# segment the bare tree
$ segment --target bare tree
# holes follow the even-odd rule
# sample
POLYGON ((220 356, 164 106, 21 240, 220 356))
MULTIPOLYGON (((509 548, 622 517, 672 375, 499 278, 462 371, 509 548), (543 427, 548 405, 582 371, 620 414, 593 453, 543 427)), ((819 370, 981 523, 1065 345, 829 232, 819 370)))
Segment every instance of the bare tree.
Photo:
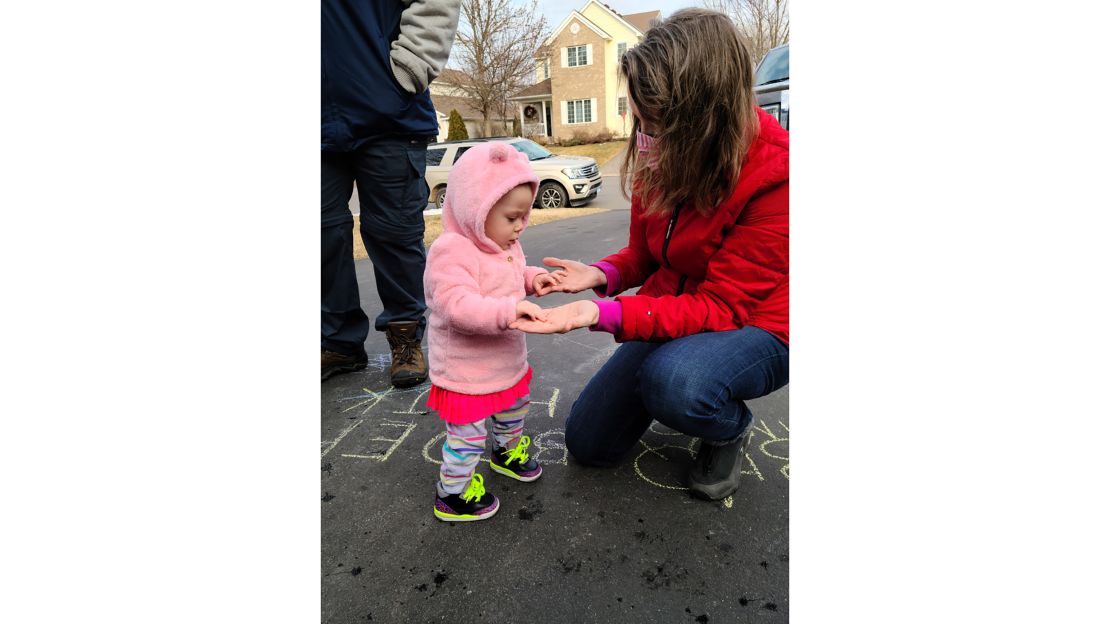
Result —
POLYGON ((729 15, 747 39, 753 56, 753 62, 758 63, 769 50, 789 42, 789 19, 788 0, 703 0, 705 6, 729 15))
POLYGON ((547 35, 548 26, 544 17, 537 14, 537 0, 532 0, 531 5, 516 5, 507 0, 463 0, 459 25, 455 40, 458 68, 470 78, 469 90, 483 116, 484 134, 491 135, 491 116, 496 113, 504 117, 508 108, 507 97, 531 83, 535 73, 535 52, 547 35))

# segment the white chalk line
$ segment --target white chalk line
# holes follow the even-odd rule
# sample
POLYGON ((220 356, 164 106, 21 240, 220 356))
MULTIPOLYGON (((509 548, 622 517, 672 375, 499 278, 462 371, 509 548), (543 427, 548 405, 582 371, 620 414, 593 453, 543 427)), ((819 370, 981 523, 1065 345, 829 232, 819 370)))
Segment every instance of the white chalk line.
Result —
POLYGON ((559 388, 554 388, 551 396, 548 401, 531 401, 531 405, 545 405, 549 408, 547 409, 549 418, 554 418, 555 412, 560 391, 559 388))
MULTIPOLYGON (((759 448, 762 453, 768 457, 788 462, 790 458, 776 455, 767 451, 765 447, 769 444, 777 442, 788 442, 788 438, 781 438, 774 434, 762 419, 760 421, 762 428, 756 428, 770 438, 761 443, 759 448)), ((780 420, 779 422, 780 426, 782 424, 780 420)))
MULTIPOLYGON (((389 396, 418 392, 406 410, 394 410, 393 414, 423 415, 428 412, 416 408, 430 391, 430 385, 398 391, 392 387, 382 392, 377 392, 363 387, 364 395, 340 399, 360 401, 345 409, 344 412, 362 408, 363 416, 389 396)), ((544 463, 567 465, 570 457, 565 445, 565 433, 561 430, 549 430, 533 435, 536 459, 560 450, 562 455, 544 463), (564 441, 561 445, 548 440, 555 435, 564 436, 564 441)), ((634 472, 645 482, 664 489, 685 490, 690 488, 661 483, 647 476, 640 465, 640 460, 650 452, 665 461, 670 461, 660 450, 666 448, 675 448, 683 450, 693 456, 697 438, 691 438, 685 447, 667 444, 654 446, 640 440, 644 448, 633 461, 634 472)), ((380 461, 387 461, 416 428, 416 423, 407 422, 381 421, 383 425, 404 427, 404 432, 397 438, 374 437, 367 440, 393 443, 383 453, 372 455, 351 453, 341 454, 342 457, 380 461)), ((775 434, 762 418, 755 428, 769 438, 760 444, 759 449, 767 457, 788 462, 788 457, 777 455, 767 450, 768 444, 789 441, 775 434)), ((322 450, 321 457, 327 456, 343 439, 365 421, 361 419, 345 429, 322 450)), ((532 401, 533 404, 546 406, 549 419, 554 419, 561 389, 553 388, 549 401, 532 401)), ((753 476, 760 481, 766 480, 749 453, 745 450, 744 459, 750 469, 742 468, 740 474, 753 476)), ((422 455, 425 461, 438 465, 442 463, 431 456, 430 449, 447 434, 441 431, 423 446, 422 455)), ((684 436, 681 432, 659 430, 654 420, 647 429, 659 436, 684 436)), ((590 358, 595 360, 616 350, 613 346, 590 358)), ((789 479, 789 463, 778 469, 785 479, 789 479)), ((563 339, 600 352, 598 348, 567 338, 563 339)), ((790 428, 780 420, 776 422, 788 433, 790 428)), ((489 459, 484 457, 479 460, 488 463, 489 459)))
POLYGON ((360 419, 353 424, 342 431, 321 453, 321 459, 325 456, 338 445, 340 441, 361 424, 364 421, 360 419))

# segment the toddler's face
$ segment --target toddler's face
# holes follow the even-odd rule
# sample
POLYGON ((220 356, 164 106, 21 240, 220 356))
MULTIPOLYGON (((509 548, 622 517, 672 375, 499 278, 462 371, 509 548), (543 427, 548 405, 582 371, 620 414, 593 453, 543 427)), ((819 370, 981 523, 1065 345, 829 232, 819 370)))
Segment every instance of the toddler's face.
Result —
POLYGON ((532 194, 531 185, 523 184, 514 188, 495 203, 488 214, 485 223, 485 235, 506 251, 516 242, 524 228, 524 217, 529 211, 532 201, 532 194))

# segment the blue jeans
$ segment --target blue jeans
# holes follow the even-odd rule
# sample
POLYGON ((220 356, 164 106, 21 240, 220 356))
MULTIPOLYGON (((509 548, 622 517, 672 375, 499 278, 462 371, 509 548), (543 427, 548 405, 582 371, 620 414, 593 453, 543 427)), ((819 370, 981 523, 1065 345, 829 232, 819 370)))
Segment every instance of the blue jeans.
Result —
POLYGON ((565 426, 566 447, 576 460, 586 465, 609 466, 616 464, 636 443, 654 419, 677 431, 712 442, 734 440, 753 421, 753 415, 743 401, 764 396, 786 385, 789 377, 789 347, 765 331, 752 326, 737 330, 697 334, 663 343, 630 342, 623 344, 588 383, 573 405, 565 426))
POLYGON ((360 209, 360 234, 373 266, 377 289, 384 308, 374 321, 375 329, 382 332, 391 321, 419 321, 418 337, 423 335, 426 309, 423 286, 426 253, 423 243, 424 227, 423 212, 428 202, 428 188, 424 178, 427 142, 421 139, 393 138, 376 141, 355 152, 322 152, 321 184, 322 192, 322 318, 321 347, 349 355, 360 353, 369 332, 369 320, 361 307, 353 257, 353 218, 348 207, 354 185, 358 184, 360 209))

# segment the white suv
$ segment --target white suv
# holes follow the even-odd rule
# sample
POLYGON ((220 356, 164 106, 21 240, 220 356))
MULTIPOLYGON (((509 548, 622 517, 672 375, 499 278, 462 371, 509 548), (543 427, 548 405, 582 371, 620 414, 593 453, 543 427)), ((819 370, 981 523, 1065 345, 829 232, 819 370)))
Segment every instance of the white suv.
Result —
POLYGON ((446 192, 448 175, 453 165, 464 152, 471 147, 489 141, 500 141, 508 143, 527 156, 533 169, 540 181, 535 208, 558 208, 587 203, 596 196, 602 184, 601 176, 595 159, 581 156, 557 156, 531 140, 515 137, 493 137, 428 144, 427 155, 426 181, 430 191, 430 203, 441 209, 446 192))

